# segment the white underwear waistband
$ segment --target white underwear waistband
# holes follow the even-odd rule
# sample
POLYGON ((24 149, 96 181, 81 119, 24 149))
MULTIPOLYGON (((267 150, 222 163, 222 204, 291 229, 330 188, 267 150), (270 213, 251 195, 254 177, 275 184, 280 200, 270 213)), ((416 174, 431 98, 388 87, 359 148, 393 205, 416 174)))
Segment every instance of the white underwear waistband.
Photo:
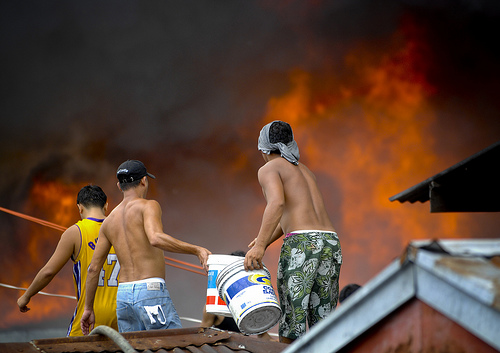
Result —
POLYGON ((323 233, 327 233, 338 234, 334 231, 318 230, 297 230, 299 231, 294 231, 290 232, 285 235, 285 239, 293 235, 298 234, 309 233, 318 232, 323 233))
POLYGON ((120 284, 134 284, 149 283, 156 282, 165 283, 165 281, 163 278, 155 277, 151 277, 153 278, 149 278, 135 281, 127 282, 120 282, 120 284))

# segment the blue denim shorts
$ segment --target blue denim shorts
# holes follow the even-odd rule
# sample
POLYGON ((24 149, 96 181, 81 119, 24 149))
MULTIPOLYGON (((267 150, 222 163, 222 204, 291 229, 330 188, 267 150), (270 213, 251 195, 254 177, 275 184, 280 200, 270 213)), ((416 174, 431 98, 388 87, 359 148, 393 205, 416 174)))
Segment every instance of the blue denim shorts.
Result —
POLYGON ((124 332, 159 329, 167 329, 182 328, 180 320, 164 282, 160 280, 144 282, 143 281, 123 283, 119 284, 117 294, 117 313, 118 327, 120 332, 124 332))

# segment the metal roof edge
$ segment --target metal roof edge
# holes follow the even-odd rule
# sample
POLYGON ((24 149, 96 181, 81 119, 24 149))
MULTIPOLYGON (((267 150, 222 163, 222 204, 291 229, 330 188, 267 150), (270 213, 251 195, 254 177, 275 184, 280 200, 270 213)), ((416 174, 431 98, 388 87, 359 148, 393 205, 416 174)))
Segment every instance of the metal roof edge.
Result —
POLYGON ((434 246, 434 247, 439 248, 446 253, 455 256, 474 256, 491 257, 500 255, 500 239, 492 238, 476 238, 472 239, 466 238, 467 239, 459 238, 440 238, 438 239, 428 239, 414 240, 409 243, 408 248, 413 247, 420 249, 429 249, 434 246))
MULTIPOLYGON (((389 201, 393 202, 394 201, 398 201, 401 203, 405 202, 406 200, 400 200, 401 198, 410 194, 417 190, 418 190, 429 184, 438 177, 439 177, 439 174, 437 174, 407 189, 398 193, 398 194, 389 197, 389 201)), ((412 201, 410 200, 409 199, 408 202, 413 203, 417 201, 420 201, 421 203, 425 202, 429 200, 430 196, 425 198, 426 199, 412 201)), ((445 172, 441 172, 440 174, 444 173, 445 172)))
POLYGON ((430 195, 423 200, 416 200, 412 201, 408 199, 400 200, 402 197, 406 197, 417 190, 422 189, 427 186, 432 182, 449 173, 452 172, 466 164, 483 155, 493 149, 500 147, 500 140, 487 147, 463 160, 440 172, 411 187, 397 194, 388 198, 392 202, 397 200, 401 203, 407 201, 413 203, 417 201, 424 202, 428 201, 430 199, 430 195))
POLYGON ((416 265, 415 272, 417 287, 417 298, 475 335, 496 349, 500 351, 500 311, 489 305, 482 295, 480 289, 475 292, 467 289, 467 284, 461 287, 458 281, 452 281, 444 278, 438 273, 422 266, 416 265))
POLYGON ((432 256, 453 258, 461 256, 470 259, 478 258, 483 259, 500 254, 500 240, 492 239, 453 239, 435 240, 413 240, 406 248, 402 256, 396 259, 375 277, 350 296, 333 312, 326 318, 311 328, 309 332, 297 340, 284 350, 283 353, 294 353, 337 352, 413 297, 417 298, 482 339, 487 343, 500 350, 500 311, 491 304, 491 299, 486 298, 480 288, 474 287, 479 283, 472 280, 465 288, 453 278, 440 272, 432 263, 432 256))
POLYGON ((308 333, 297 340, 281 353, 288 353, 299 352, 303 353, 326 352, 334 352, 345 346, 385 317, 416 295, 416 288, 414 284, 413 268, 407 264, 401 264, 400 260, 396 259, 374 278, 359 289, 348 298, 334 311, 326 318, 312 327, 308 333), (329 339, 320 339, 327 336, 329 339))
POLYGON ((463 327, 495 348, 500 350, 500 294, 500 285, 497 280, 500 276, 500 268, 489 260, 493 257, 500 256, 500 239, 440 239, 436 240, 420 240, 411 242, 407 248, 407 253, 411 254, 408 260, 414 262, 417 287, 417 298, 463 327))

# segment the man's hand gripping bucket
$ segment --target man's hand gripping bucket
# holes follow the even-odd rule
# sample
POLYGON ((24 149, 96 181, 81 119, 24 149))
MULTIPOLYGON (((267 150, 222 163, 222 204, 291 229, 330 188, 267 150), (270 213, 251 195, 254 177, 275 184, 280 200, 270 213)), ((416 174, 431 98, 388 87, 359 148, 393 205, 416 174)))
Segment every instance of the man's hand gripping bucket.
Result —
POLYGON ((226 266, 218 275, 216 281, 216 285, 220 296, 226 303, 238 327, 242 333, 249 334, 259 334, 267 331, 277 324, 281 316, 281 311, 273 288, 270 281, 271 276, 268 270, 265 266, 262 270, 245 271, 244 266, 244 258, 241 258, 226 266))

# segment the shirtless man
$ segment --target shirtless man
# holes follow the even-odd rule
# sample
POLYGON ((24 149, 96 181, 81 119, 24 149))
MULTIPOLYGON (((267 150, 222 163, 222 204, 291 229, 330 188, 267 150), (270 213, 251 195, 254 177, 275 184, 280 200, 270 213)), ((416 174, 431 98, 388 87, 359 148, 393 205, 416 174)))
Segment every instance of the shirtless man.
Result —
POLYGON ((278 267, 277 286, 283 315, 279 325, 280 342, 289 343, 306 333, 306 317, 309 328, 336 308, 338 297, 338 281, 342 258, 339 239, 325 208, 322 196, 319 190, 313 173, 303 164, 298 162, 300 156, 290 125, 281 121, 275 121, 263 127, 260 133, 258 147, 266 163, 258 170, 258 179, 263 191, 267 204, 263 214, 261 225, 258 235, 249 245, 250 249, 245 256, 245 270, 262 269, 262 259, 268 246, 284 234, 286 234, 281 250, 278 267))
POLYGON ((165 286, 165 268, 164 251, 196 255, 203 266, 207 271, 207 258, 211 253, 207 249, 181 241, 163 232, 161 217, 161 207, 157 201, 146 199, 148 188, 148 177, 155 178, 152 174, 148 173, 143 163, 135 160, 128 160, 120 165, 117 171, 118 187, 123 193, 123 200, 109 215, 103 223, 99 233, 99 239, 87 274, 87 293, 84 312, 81 321, 83 333, 88 335, 94 324, 93 304, 95 292, 99 278, 99 271, 111 246, 114 247, 121 267, 117 298, 117 315, 119 332, 123 332, 167 328, 181 328, 180 320, 165 286))

